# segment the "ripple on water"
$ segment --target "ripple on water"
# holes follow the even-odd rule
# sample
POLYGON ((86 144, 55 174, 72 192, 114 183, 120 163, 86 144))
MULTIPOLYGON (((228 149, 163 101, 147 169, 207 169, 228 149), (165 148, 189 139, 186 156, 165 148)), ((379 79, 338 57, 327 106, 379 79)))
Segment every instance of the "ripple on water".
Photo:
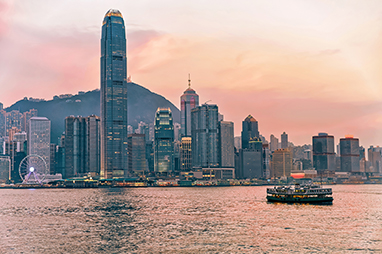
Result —
POLYGON ((0 235, 4 236, 0 249, 0 253, 61 253, 125 253, 137 252, 204 253, 261 252, 265 253, 278 252, 290 253, 323 252, 381 252, 382 185, 343 186, 333 186, 334 194, 334 202, 332 206, 273 204, 265 202, 265 187, 187 188, 104 189, 53 190, 41 189, 32 191, 26 190, 0 190, 0 235))

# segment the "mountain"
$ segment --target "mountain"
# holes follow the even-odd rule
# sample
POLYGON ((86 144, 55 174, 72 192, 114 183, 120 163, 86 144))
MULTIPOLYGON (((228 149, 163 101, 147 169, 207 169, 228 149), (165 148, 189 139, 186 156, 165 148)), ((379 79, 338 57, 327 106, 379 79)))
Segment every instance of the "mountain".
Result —
MULTIPOLYGON (((51 122, 51 139, 52 143, 56 143, 64 130, 64 121, 66 117, 71 115, 78 116, 88 116, 94 114, 100 117, 100 91, 97 89, 86 93, 80 92, 79 94, 66 98, 60 98, 56 95, 53 100, 45 101, 38 101, 25 98, 17 102, 11 106, 5 109, 5 111, 18 110, 22 113, 33 108, 38 110, 38 116, 43 116, 48 118, 51 122)), ((127 84, 128 86, 128 123, 136 129, 139 122, 142 121, 146 123, 153 123, 155 114, 158 107, 170 107, 173 114, 174 122, 180 122, 180 113, 178 108, 165 98, 137 84, 131 82, 127 84)))

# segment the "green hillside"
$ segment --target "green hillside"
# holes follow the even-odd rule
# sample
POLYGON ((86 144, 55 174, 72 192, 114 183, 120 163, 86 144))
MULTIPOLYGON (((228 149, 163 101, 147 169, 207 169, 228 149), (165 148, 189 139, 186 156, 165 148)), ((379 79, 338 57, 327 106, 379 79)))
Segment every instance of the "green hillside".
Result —
MULTIPOLYGON (((4 109, 8 112, 12 110, 19 110, 20 112, 24 112, 34 108, 38 110, 38 116, 43 116, 48 118, 51 122, 52 135, 51 138, 52 143, 56 143, 64 130, 64 118, 71 115, 78 116, 88 116, 94 114, 100 116, 100 92, 95 90, 63 99, 56 98, 52 100, 36 102, 25 99, 17 102, 8 108, 4 109)), ((170 107, 173 113, 174 122, 180 122, 180 114, 179 109, 166 99, 163 96, 153 93, 147 89, 135 83, 128 83, 128 123, 136 129, 139 122, 153 123, 155 114, 158 107, 170 107)))

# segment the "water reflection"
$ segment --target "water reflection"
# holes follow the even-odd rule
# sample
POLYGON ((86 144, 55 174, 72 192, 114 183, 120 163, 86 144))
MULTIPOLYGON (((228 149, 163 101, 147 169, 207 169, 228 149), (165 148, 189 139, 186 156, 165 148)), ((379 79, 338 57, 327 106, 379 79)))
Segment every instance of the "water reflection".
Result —
POLYGON ((174 252, 192 253, 201 252, 348 252, 381 252, 382 240, 381 226, 382 212, 382 185, 342 186, 333 186, 334 205, 268 203, 265 198, 265 187, 176 188, 110 189, 45 190, 0 190, 0 233, 5 241, 0 248, 0 253, 81 253, 174 252))

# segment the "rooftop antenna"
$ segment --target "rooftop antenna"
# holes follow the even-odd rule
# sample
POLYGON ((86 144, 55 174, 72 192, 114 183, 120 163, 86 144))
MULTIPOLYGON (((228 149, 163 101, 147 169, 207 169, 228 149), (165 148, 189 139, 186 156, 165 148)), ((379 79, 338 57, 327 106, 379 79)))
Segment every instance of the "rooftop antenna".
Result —
POLYGON ((204 103, 205 104, 206 104, 211 101, 213 100, 209 100, 204 103))
POLYGON ((188 74, 188 78, 189 76, 188 81, 188 85, 190 89, 191 83, 190 74, 188 74))

